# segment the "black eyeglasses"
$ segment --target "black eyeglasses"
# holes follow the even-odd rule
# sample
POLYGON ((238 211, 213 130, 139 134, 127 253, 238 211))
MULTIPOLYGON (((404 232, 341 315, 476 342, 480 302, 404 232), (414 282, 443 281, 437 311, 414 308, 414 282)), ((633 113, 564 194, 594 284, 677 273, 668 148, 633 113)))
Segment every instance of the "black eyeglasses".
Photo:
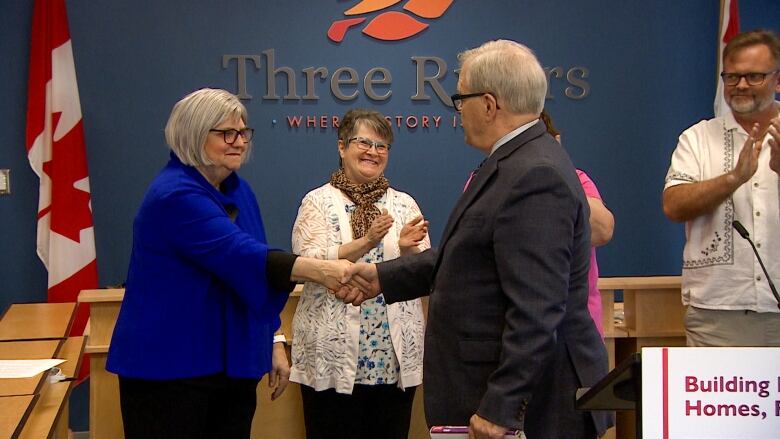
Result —
POLYGON ((244 128, 240 130, 230 129, 210 129, 209 132, 217 132, 222 133, 225 143, 232 145, 237 140, 239 135, 240 135, 245 142, 249 142, 253 138, 254 128, 244 128))
POLYGON ((742 78, 745 78, 748 85, 755 86, 763 84, 767 76, 771 75, 780 71, 779 68, 771 71, 765 72, 732 73, 722 72, 720 75, 725 85, 732 86, 738 85, 742 78))
POLYGON ((370 139, 362 137, 353 137, 348 139, 348 143, 355 143, 358 148, 363 151, 369 151, 372 147, 375 148, 376 152, 383 155, 389 153, 387 152, 391 149, 391 145, 383 142, 374 141, 370 139))
POLYGON ((454 108, 458 111, 462 110, 463 100, 473 97, 482 96, 489 93, 485 92, 479 92, 477 93, 459 94, 455 94, 451 95, 451 98, 454 108))

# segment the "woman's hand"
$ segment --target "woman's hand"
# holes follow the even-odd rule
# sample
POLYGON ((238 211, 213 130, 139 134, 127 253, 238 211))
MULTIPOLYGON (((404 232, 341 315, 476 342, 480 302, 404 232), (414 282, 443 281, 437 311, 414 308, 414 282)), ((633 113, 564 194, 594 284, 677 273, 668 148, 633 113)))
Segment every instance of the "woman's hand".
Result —
POLYGON ((344 285, 339 291, 334 291, 335 297, 347 303, 351 303, 356 306, 368 299, 376 297, 381 291, 376 264, 362 263, 357 263, 352 265, 345 277, 341 280, 344 285))
POLYGON ((341 259, 339 260, 322 260, 318 261, 320 264, 317 282, 325 286, 329 289, 335 291, 339 290, 343 285, 341 281, 349 271, 349 270, 353 263, 347 260, 341 259))
POLYGON ((375 218, 365 236, 372 248, 379 244, 379 243, 389 231, 392 226, 394 220, 387 210, 383 209, 381 214, 375 218))
POLYGON ((291 280, 296 281, 309 281, 318 283, 333 291, 339 290, 342 286, 341 280, 348 272, 353 262, 344 259, 334 260, 323 260, 304 257, 298 257, 294 262, 291 275, 291 280))
POLYGON ((269 388, 273 389, 271 396, 272 401, 278 398, 284 391, 289 383, 290 369, 290 365, 286 354, 285 343, 279 342, 273 344, 272 359, 272 370, 269 372, 268 381, 269 388))
POLYGON ((425 220, 422 215, 418 215, 403 226, 398 243, 402 255, 417 253, 420 251, 419 244, 424 240, 427 235, 429 222, 425 220))
POLYGON ((380 215, 375 218, 365 235, 358 239, 350 241, 339 246, 338 253, 338 258, 345 259, 355 262, 360 258, 369 252, 378 245, 390 229, 393 223, 393 218, 388 214, 385 208, 380 215))

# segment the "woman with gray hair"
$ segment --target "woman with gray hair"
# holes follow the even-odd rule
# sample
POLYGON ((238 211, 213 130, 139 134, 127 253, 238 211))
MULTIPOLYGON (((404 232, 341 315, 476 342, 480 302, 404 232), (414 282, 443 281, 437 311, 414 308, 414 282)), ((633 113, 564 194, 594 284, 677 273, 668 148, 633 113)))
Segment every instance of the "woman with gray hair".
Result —
MULTIPOLYGON (((389 304, 380 296, 357 307, 340 302, 321 285, 306 282, 294 317, 291 380, 301 384, 306 431, 308 439, 327 439, 374 438, 405 439, 408 435, 415 389, 422 381, 423 339, 424 328, 422 307, 419 299, 389 304), (380 411, 371 408, 382 406, 380 411)), ((305 256, 326 260, 344 259, 376 262, 422 251, 430 247, 427 231, 428 225, 414 199, 407 194, 393 189, 384 175, 393 138, 392 128, 383 115, 374 110, 354 109, 346 113, 339 124, 337 145, 340 165, 326 184, 309 192, 302 201, 292 233, 293 251, 305 256)))
POLYGON ((174 106, 165 129, 166 140, 172 152, 168 163, 150 185, 134 222, 133 247, 123 302, 114 331, 106 368, 119 376, 120 400, 126 438, 249 438, 256 402, 256 389, 259 379, 270 371, 275 398, 286 387, 289 368, 283 344, 272 344, 273 336, 280 324, 279 315, 293 286, 292 281, 313 281, 335 290, 349 261, 326 261, 296 256, 268 247, 261 216, 253 191, 236 173, 248 157, 254 130, 246 125, 249 115, 237 97, 223 90, 201 89, 183 98, 174 106))

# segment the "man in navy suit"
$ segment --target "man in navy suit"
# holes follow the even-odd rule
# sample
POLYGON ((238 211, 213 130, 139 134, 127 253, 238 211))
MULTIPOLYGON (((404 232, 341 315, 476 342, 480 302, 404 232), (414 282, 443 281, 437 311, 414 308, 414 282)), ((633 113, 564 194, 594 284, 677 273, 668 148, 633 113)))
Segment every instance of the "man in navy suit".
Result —
POLYGON ((357 264, 352 270, 351 286, 336 293, 342 299, 357 304, 381 291, 389 303, 430 294, 424 363, 425 413, 429 425, 470 425, 470 438, 501 438, 508 429, 522 429, 528 438, 595 438, 609 426, 608 415, 574 410, 576 388, 594 385, 607 371, 607 353, 587 308, 590 236, 588 204, 571 161, 559 143, 549 136, 539 118, 547 91, 546 75, 531 49, 512 41, 498 40, 458 54, 461 69, 453 106, 461 113, 466 142, 488 156, 469 181, 450 216, 437 249, 379 264, 357 264))

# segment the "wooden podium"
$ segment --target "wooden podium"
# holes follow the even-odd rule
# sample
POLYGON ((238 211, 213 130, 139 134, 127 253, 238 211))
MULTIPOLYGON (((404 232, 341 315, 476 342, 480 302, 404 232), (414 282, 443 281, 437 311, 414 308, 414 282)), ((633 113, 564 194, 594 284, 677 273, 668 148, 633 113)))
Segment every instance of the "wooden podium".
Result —
POLYGON ((124 295, 124 289, 96 289, 81 291, 78 299, 79 303, 88 303, 90 307, 90 319, 85 352, 90 354, 90 375, 89 410, 90 438, 120 439, 124 438, 118 393, 118 381, 117 376, 106 371, 105 366, 110 342, 124 295))
MULTIPOLYGON (((686 345, 684 326, 685 309, 681 301, 681 276, 657 276, 655 277, 628 277, 600 278, 598 285, 601 292, 605 333, 605 342, 609 356, 609 364, 610 370, 633 355, 644 347, 677 347, 686 345), (623 302, 615 304, 615 295, 618 291, 623 293, 623 302)), ((632 439, 636 437, 634 411, 617 411, 616 426, 608 431, 604 438, 609 439, 632 439)))

